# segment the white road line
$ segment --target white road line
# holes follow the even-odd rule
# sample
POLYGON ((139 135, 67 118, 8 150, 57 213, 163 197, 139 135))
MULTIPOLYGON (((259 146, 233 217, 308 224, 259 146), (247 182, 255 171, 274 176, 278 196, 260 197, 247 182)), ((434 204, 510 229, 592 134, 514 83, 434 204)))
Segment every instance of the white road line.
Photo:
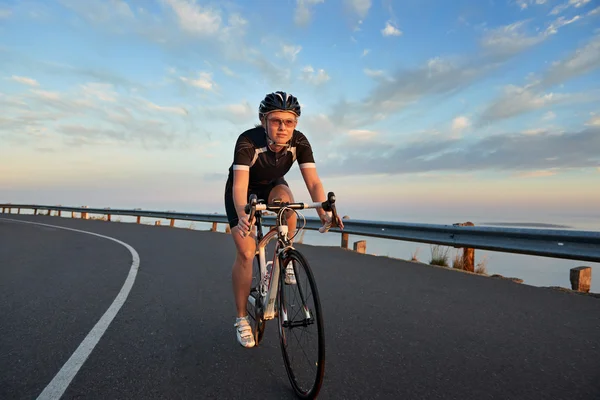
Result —
POLYGON ((39 225, 78 232, 96 236, 114 241, 126 247, 131 253, 133 260, 126 280, 117 296, 111 305, 57 374, 38 397, 37 400, 59 399, 63 394, 77 373, 97 344, 114 318, 126 300, 135 280, 139 268, 140 260, 139 255, 133 247, 115 238, 81 230, 46 224, 6 218, 1 219, 15 222, 39 225))

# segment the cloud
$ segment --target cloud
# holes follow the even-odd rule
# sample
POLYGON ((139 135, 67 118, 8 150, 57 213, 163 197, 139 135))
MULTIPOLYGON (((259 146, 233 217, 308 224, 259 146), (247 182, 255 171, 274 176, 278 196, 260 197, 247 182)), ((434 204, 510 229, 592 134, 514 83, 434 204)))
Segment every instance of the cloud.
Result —
POLYGON ((302 75, 301 79, 302 79, 312 84, 316 85, 320 85, 325 83, 331 79, 324 69, 319 69, 317 72, 310 64, 302 69, 302 75))
POLYGON ((562 60, 554 62, 546 72, 540 83, 541 86, 548 87, 564 82, 575 77, 583 75, 600 68, 600 35, 597 35, 584 45, 576 50, 566 58, 562 60))
POLYGON ((554 112, 550 111, 546 112, 542 118, 543 121, 550 121, 555 119, 556 118, 556 114, 554 112))
POLYGON ((353 139, 360 141, 367 141, 372 139, 376 137, 378 134, 377 132, 371 130, 367 130, 362 129, 358 130, 351 130, 348 132, 348 136, 352 139, 353 139))
POLYGON ((291 62, 295 61, 296 58, 302 49, 302 46, 298 45, 299 46, 289 45, 282 45, 281 51, 278 55, 281 57, 285 58, 291 62))
POLYGON ((522 10, 527 9, 529 5, 542 5, 546 3, 546 0, 517 0, 516 3, 522 10))
POLYGON ((207 117, 212 118, 216 118, 226 120, 236 125, 248 125, 254 122, 258 122, 257 108, 253 106, 246 100, 239 103, 216 106, 208 107, 206 110, 207 117))
POLYGON ((505 89, 505 93, 485 109, 481 116, 481 120, 485 122, 489 122, 512 117, 521 114, 555 105, 580 101, 588 101, 589 97, 583 95, 559 93, 547 92, 540 91, 537 85, 530 85, 522 87, 512 85, 508 85, 505 89))
POLYGON ((299 26, 305 26, 309 24, 312 17, 311 13, 311 9, 314 5, 325 2, 323 0, 296 0, 296 8, 294 14, 294 22, 299 26))
POLYGON ((558 33, 558 29, 564 26, 568 25, 577 21, 583 18, 579 15, 577 15, 572 18, 568 20, 561 16, 550 24, 546 30, 545 34, 549 35, 558 33))
POLYGON ((364 49, 362 54, 361 57, 365 57, 368 53, 369 55, 370 49, 364 49))
POLYGON ((516 174, 516 177, 521 178, 538 178, 554 176, 558 173, 556 171, 548 170, 538 170, 536 171, 531 171, 521 172, 516 174))
POLYGON ((587 17, 588 16, 600 15, 600 6, 596 8, 592 10, 591 10, 587 13, 587 17))
POLYGON ((97 144, 111 146, 120 146, 138 143, 145 147, 157 147, 161 148, 183 146, 189 143, 189 133, 195 131, 193 117, 184 106, 161 105, 140 96, 131 90, 118 93, 112 85, 104 83, 89 82, 62 92, 32 89, 20 94, 0 96, 0 103, 6 112, 0 119, 0 136, 4 139, 21 143, 31 142, 43 147, 45 141, 52 145, 81 146, 97 144))
POLYGON ((592 0, 569 0, 568 2, 555 6, 550 13, 550 15, 557 15, 571 7, 579 8, 585 5, 591 1, 592 0))
POLYGON ((181 76, 180 79, 183 82, 191 86, 208 91, 212 91, 216 88, 216 84, 212 78, 212 74, 208 72, 199 72, 197 78, 190 78, 181 76))
POLYGON ((541 78, 525 86, 521 87, 514 85, 505 86, 504 94, 491 103, 481 114, 480 123, 488 122, 511 117, 557 104, 589 101, 593 99, 592 95, 557 93, 547 90, 552 87, 600 68, 600 36, 596 36, 587 43, 564 59, 553 63, 545 72, 541 78))
POLYGON ((469 119, 467 117, 463 116, 459 116, 455 118, 454 118, 452 122, 452 131, 457 132, 461 132, 469 127, 470 127, 471 123, 469 119))
POLYGON ((9 9, 0 9, 0 19, 6 19, 10 17, 12 15, 12 11, 9 9))
POLYGON ((528 35, 525 31, 526 26, 529 21, 518 21, 511 24, 488 30, 479 43, 487 53, 503 57, 509 57, 517 54, 542 42, 546 38, 546 34, 528 35))
POLYGON ((179 0, 162 0, 166 4, 170 6, 177 17, 180 26, 184 31, 201 36, 212 36, 218 33, 222 26, 222 17, 218 11, 210 8, 197 5, 195 1, 179 0))
POLYGON ((26 77, 12 75, 10 79, 15 82, 35 87, 39 86, 39 83, 34 79, 26 77))
POLYGON ((225 66, 224 66, 220 69, 227 75, 233 77, 237 77, 237 74, 230 69, 229 67, 225 66))
POLYGON ((592 115, 592 116, 589 121, 587 121, 586 125, 589 126, 591 126, 600 127, 600 115, 592 115))
POLYGON ((380 145, 376 151, 370 151, 371 145, 355 149, 344 147, 337 148, 339 156, 321 164, 322 175, 344 175, 401 174, 438 171, 460 172, 475 171, 527 172, 579 168, 597 168, 600 164, 600 155, 597 150, 600 146, 600 126, 595 126, 576 132, 558 132, 546 131, 535 135, 515 134, 501 134, 482 138, 476 141, 449 138, 443 139, 437 136, 420 136, 421 140, 410 142, 397 142, 387 143, 387 149, 383 150, 380 145))
POLYGON ((345 0, 345 4, 351 11, 359 16, 359 17, 364 19, 367 15, 370 8, 372 4, 372 0, 345 0))
POLYGON ((390 73, 389 77, 383 79, 382 73, 375 70, 364 71, 378 80, 378 84, 360 101, 351 101, 341 100, 332 109, 331 120, 347 129, 357 129, 364 125, 380 120, 397 113, 425 98, 430 98, 453 95, 469 87, 479 80, 502 67, 505 63, 518 54, 540 43, 545 38, 544 34, 529 35, 526 31, 526 20, 504 26, 486 30, 480 41, 480 52, 470 56, 440 56, 431 58, 418 67, 410 69, 398 68, 390 73))
POLYGON ((396 27, 392 25, 391 21, 387 21, 386 24, 385 28, 381 30, 381 32, 384 37, 393 36, 401 36, 402 32, 396 27))

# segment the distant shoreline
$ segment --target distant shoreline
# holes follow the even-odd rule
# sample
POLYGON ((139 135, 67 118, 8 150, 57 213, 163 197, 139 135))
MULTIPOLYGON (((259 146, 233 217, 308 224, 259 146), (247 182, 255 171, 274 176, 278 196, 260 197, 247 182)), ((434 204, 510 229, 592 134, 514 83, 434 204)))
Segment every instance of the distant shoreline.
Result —
POLYGON ((481 224, 484 225, 508 226, 528 227, 549 228, 554 228, 569 229, 573 228, 572 226, 556 224, 544 223, 537 223, 517 222, 513 223, 505 222, 485 222, 481 224))

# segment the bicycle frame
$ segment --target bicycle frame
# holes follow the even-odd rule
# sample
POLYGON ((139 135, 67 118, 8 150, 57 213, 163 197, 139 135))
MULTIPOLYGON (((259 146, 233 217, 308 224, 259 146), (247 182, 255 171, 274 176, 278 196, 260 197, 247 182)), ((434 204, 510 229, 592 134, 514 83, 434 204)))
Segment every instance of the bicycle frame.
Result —
MULTIPOLYGON (((258 294, 261 299, 264 306, 263 319, 268 320, 273 319, 275 315, 275 301, 277 294, 279 284, 280 264, 280 254, 288 248, 293 248, 287 238, 287 226, 284 225, 272 228, 262 237, 261 227, 257 225, 257 236, 258 240, 256 253, 259 257, 260 280, 258 283, 258 294), (268 265, 267 258, 267 244, 276 237, 277 235, 277 242, 273 257, 271 264, 271 271, 267 269, 268 265), (286 242, 288 243, 282 248, 282 244, 286 242)), ((253 307, 255 306, 255 301, 254 297, 250 295, 249 300, 253 307)), ((260 221, 260 217, 257 217, 257 221, 260 221)))
MULTIPOLYGON (((280 263, 283 254, 289 249, 293 249, 291 241, 288 237, 288 226, 279 222, 286 209, 296 210, 301 209, 322 208, 326 211, 331 211, 334 222, 339 220, 335 206, 335 196, 331 191, 326 202, 301 203, 282 203, 276 200, 274 204, 269 205, 259 202, 255 195, 251 196, 250 201, 245 210, 250 217, 251 226, 254 219, 256 219, 256 234, 257 244, 256 253, 259 259, 260 279, 258 283, 258 296, 263 306, 263 320, 272 320, 275 316, 275 301, 279 290, 281 268, 280 263), (263 236, 262 231, 262 218, 260 212, 266 210, 277 211, 276 226, 272 228, 263 236), (266 260, 266 248, 268 244, 276 235, 277 239, 270 272, 267 268, 268 264, 266 260)), ((250 294, 247 300, 256 308, 256 299, 250 294)), ((325 232, 330 228, 325 226, 325 232)))

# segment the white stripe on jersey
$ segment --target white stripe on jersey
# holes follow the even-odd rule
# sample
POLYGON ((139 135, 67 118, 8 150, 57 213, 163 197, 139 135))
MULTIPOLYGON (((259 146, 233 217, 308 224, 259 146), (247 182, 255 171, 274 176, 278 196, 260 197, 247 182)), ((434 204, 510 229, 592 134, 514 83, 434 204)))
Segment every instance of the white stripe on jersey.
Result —
POLYGON ((238 170, 249 171, 250 167, 251 166, 244 165, 240 165, 234 164, 233 166, 233 170, 238 170))
POLYGON ((314 163, 302 163, 304 164, 299 164, 300 169, 311 168, 316 168, 316 164, 314 163))
POLYGON ((267 147, 263 147, 261 148, 255 149, 255 153, 252 161, 250 166, 253 166, 258 158, 259 154, 263 153, 267 151, 267 147))

